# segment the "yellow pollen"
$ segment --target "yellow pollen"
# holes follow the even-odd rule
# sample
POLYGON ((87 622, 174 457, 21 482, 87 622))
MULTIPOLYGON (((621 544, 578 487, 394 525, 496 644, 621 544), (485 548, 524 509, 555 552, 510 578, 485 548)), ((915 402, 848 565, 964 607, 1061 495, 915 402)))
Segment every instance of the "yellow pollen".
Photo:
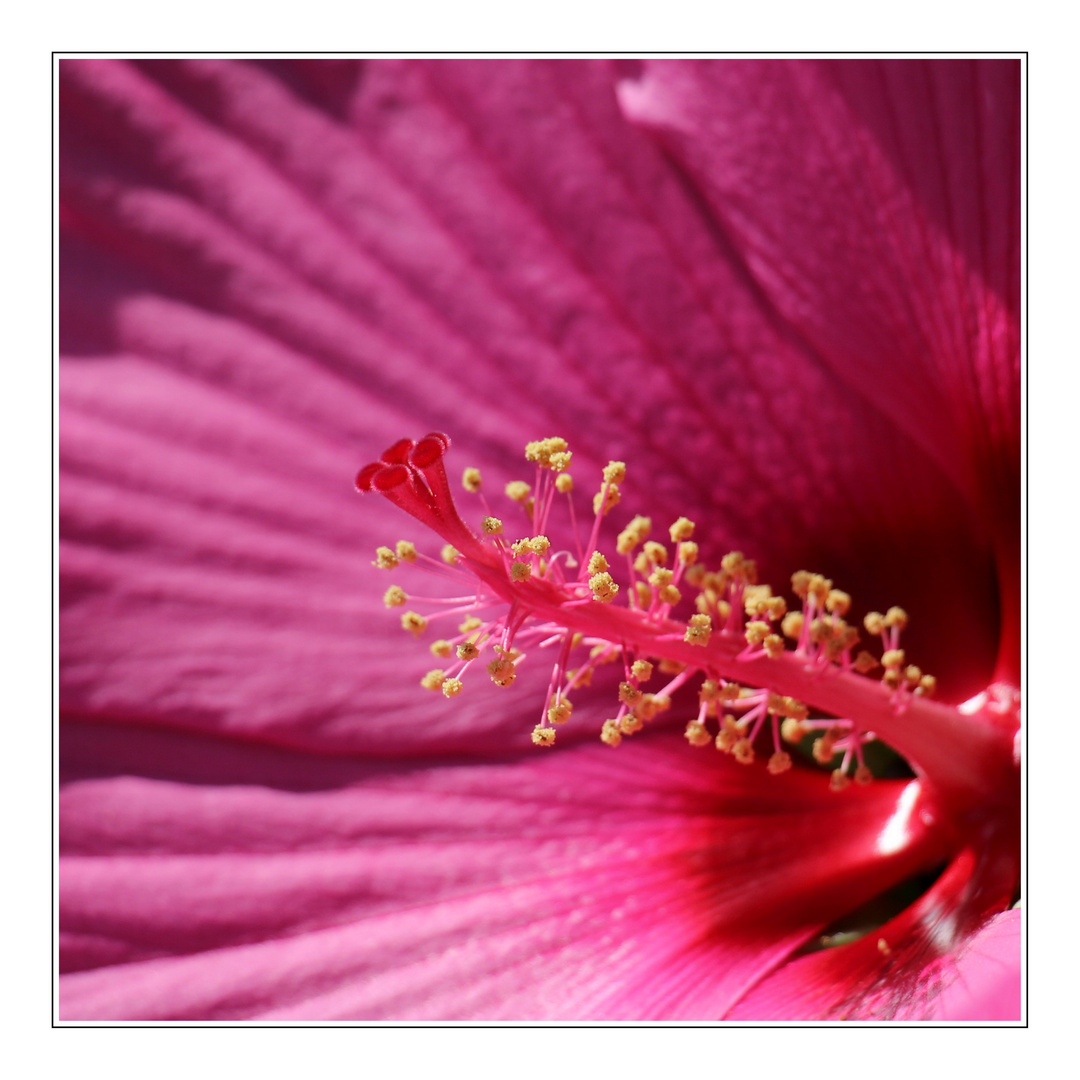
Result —
POLYGON ((718 700, 720 696, 720 687, 716 680, 706 679, 702 683, 699 689, 699 700, 703 702, 712 702, 718 700))
POLYGON ((632 708, 640 701, 643 696, 643 692, 638 689, 631 682, 625 681, 620 684, 618 700, 632 708))
POLYGON ((687 583, 695 588, 701 588, 707 572, 705 565, 696 561, 698 556, 698 548, 696 543, 690 541, 680 544, 680 557, 684 563, 688 565, 683 577, 687 583), (693 560, 683 553, 683 548, 693 548, 693 560))
POLYGON ((525 448, 525 457, 527 461, 536 462, 541 468, 545 468, 558 472, 562 472, 569 467, 572 455, 568 450, 568 445, 565 439, 558 437, 551 437, 528 443, 525 448))
POLYGON ((447 678, 442 685, 442 691, 445 697, 450 698, 459 695, 463 689, 463 682, 457 678, 447 678))
POLYGON ((422 687, 429 690, 436 691, 441 688, 446 677, 443 669, 433 669, 426 674, 420 681, 422 687))
POLYGON ((400 560, 411 563, 415 562, 419 556, 415 546, 412 542, 405 540, 398 540, 395 546, 397 556, 400 560))
POLYGON ((802 632, 804 621, 804 617, 802 613, 797 611, 791 611, 786 614, 783 619, 781 625, 782 631, 785 636, 793 640, 798 640, 802 632))
POLYGON ((892 951, 885 938, 878 938, 877 945, 878 950, 885 958, 891 955, 892 951))
POLYGON ((619 721, 619 729, 622 735, 631 735, 642 729, 643 725, 642 719, 631 712, 627 712, 619 721))
POLYGON ((631 672, 634 678, 641 682, 646 682, 651 678, 653 671, 653 665, 648 661, 638 659, 631 666, 631 672))
POLYGON ((394 585, 387 589, 383 599, 385 606, 389 608, 403 605, 407 602, 408 596, 400 586, 394 585))
POLYGON ((687 665, 680 661, 666 658, 662 658, 658 665, 660 672, 666 674, 679 674, 686 669, 687 665))
POLYGON ((679 589, 672 585, 668 585, 661 588, 658 593, 660 600, 664 603, 672 606, 678 604, 681 599, 681 593, 679 589))
POLYGON ((671 526, 669 531, 672 542, 690 541, 693 535, 695 527, 694 523, 686 517, 679 517, 671 526))
POLYGON ((443 562, 449 565, 455 565, 460 557, 460 553, 451 544, 445 544, 441 550, 440 556, 443 562))
POLYGON ((813 576, 808 571, 800 570, 793 574, 791 580, 792 590, 795 595, 801 599, 808 599, 810 583, 813 576))
POLYGON ((696 563, 699 555, 699 547, 697 543, 693 541, 687 540, 678 543, 677 552, 677 557, 679 562, 688 567, 696 563))
POLYGON ((560 493, 566 494, 573 490, 573 479, 571 475, 567 473, 562 473, 556 477, 555 484, 556 490, 560 493))
POLYGON ((936 689, 936 678, 928 674, 923 675, 915 692, 927 696, 932 695, 936 689))
POLYGON ((823 606, 832 590, 832 581, 819 574, 815 574, 811 576, 808 590, 810 594, 817 602, 819 606, 823 606))
POLYGON ((895 690, 899 688, 901 681, 901 677, 899 671, 894 668, 888 668, 882 676, 881 681, 885 686, 891 690, 895 690))
POLYGON ((705 746, 712 742, 712 738, 705 726, 705 725, 695 720, 691 720, 687 725, 684 733, 687 740, 692 746, 699 747, 705 746))
POLYGON ((755 647, 761 645, 770 632, 770 628, 767 623, 758 621, 753 621, 747 624, 745 632, 745 637, 748 644, 755 647))
POLYGON ((639 580, 634 583, 635 588, 635 592, 639 606, 643 608, 647 608, 651 605, 652 596, 651 589, 647 583, 639 580))
POLYGON ((621 484, 625 481, 626 471, 626 466, 624 462, 618 461, 609 461, 608 465, 603 468, 603 478, 605 483, 612 484, 621 484))
POLYGON ((785 742, 794 743, 798 743, 804 738, 807 733, 807 729, 802 726, 798 720, 789 717, 783 720, 781 724, 781 737, 785 742))
POLYGON ((775 634, 770 634, 763 640, 762 645, 768 657, 774 660, 785 652, 785 644, 783 638, 775 634))
POLYGON ((868 766, 864 765, 859 765, 855 771, 854 778, 856 783, 864 786, 872 782, 874 776, 868 766))
POLYGON ((482 531, 487 535, 494 535, 501 534, 503 530, 503 522, 498 518, 491 516, 486 516, 482 522, 482 531))
POLYGON ((864 618, 864 626, 868 633, 876 636, 881 634, 885 628, 885 617, 879 612, 869 612, 864 618))
POLYGON ((456 652, 458 659, 465 661, 470 661, 475 659, 480 655, 480 651, 476 645, 469 640, 458 645, 456 652))
POLYGON ((589 560, 588 567, 588 571, 590 575, 602 573, 609 569, 609 563, 605 556, 599 551, 594 551, 589 560))
POLYGON ((732 752, 735 758, 740 764, 747 765, 752 763, 755 756, 753 747, 749 739, 744 737, 737 740, 732 748, 732 752))
POLYGON ((853 665, 856 671, 862 674, 867 674, 875 669, 879 666, 879 662, 868 652, 864 650, 859 653, 856 657, 853 665))
POLYGON ((613 580, 610 574, 606 572, 600 572, 591 576, 589 580, 589 586, 592 591, 594 600, 604 603, 612 602, 620 588, 613 580))
POLYGON ((516 669, 513 663, 504 655, 493 660, 486 667, 492 681, 497 685, 505 687, 511 685, 516 677, 516 669))
POLYGON ((466 634, 480 628, 483 624, 482 620, 475 616, 467 616, 458 626, 459 632, 466 634))
POLYGON ((526 581, 531 577, 531 565, 528 563, 516 561, 512 563, 510 571, 510 577, 512 581, 519 583, 526 581))
POLYGON ((828 735, 816 738, 813 744, 812 755, 818 763, 824 765, 829 763, 834 758, 834 739, 828 735))
POLYGON ((547 712, 547 717, 550 723, 555 724, 561 724, 568 721, 572 712, 572 703, 566 699, 561 699, 560 701, 550 706, 547 712))
POLYGON ((683 640, 692 645, 706 646, 710 639, 712 631, 712 624, 711 617, 706 614, 696 614, 691 616, 683 640))
POLYGON ((426 628, 428 624, 428 620, 417 613, 409 611, 402 614, 401 619, 401 624, 404 629, 410 632, 415 636, 419 636, 426 628))
POLYGON ((539 724, 533 730, 531 737, 533 743, 538 746, 543 747, 550 747, 555 743, 556 734, 555 729, 539 724))
POLYGON ((882 665, 886 668, 899 669, 904 665, 905 659, 905 654, 903 649, 893 649, 884 652, 882 658, 882 665))
POLYGON ((830 789, 834 791, 842 791, 847 787, 850 781, 847 775, 841 769, 837 769, 832 772, 830 779, 830 789))
POLYGON ((430 648, 431 653, 436 656, 442 658, 449 658, 453 653, 453 647, 451 642, 445 639, 439 639, 431 643, 430 648))
POLYGON ((825 606, 828 611, 839 616, 844 616, 849 611, 851 603, 851 598, 849 594, 840 590, 832 589, 828 594, 825 601, 825 606))
POLYGON ((593 513, 602 516, 606 516, 614 506, 620 502, 621 496, 617 483, 610 483, 594 496, 593 505, 593 513), (603 494, 603 504, 601 508, 601 498, 603 494))
POLYGON ((661 543, 654 541, 647 541, 643 546, 643 552, 646 558, 657 567, 665 567, 668 559, 668 552, 666 547, 661 543))
POLYGON ((524 503, 529 500, 531 489, 530 485, 522 481, 512 481, 507 484, 505 488, 505 494, 512 500, 520 503, 524 503))
POLYGON ((616 747, 622 742, 622 737, 618 723, 614 718, 605 721, 602 727, 600 737, 601 741, 612 747, 616 747))
POLYGON ((671 707, 671 698, 666 695, 654 695, 646 692, 635 709, 636 714, 644 721, 650 721, 659 713, 671 707))
POLYGON ((767 768, 770 774, 774 775, 778 775, 791 769, 792 765, 792 760, 790 755, 783 751, 777 751, 772 754, 768 761, 767 768))
POLYGON ((482 486, 482 480, 480 470, 474 467, 469 467, 464 470, 462 481, 465 490, 472 493, 476 493, 480 491, 482 486))
POLYGON ((616 549, 619 554, 627 555, 633 552, 634 548, 645 540, 651 529, 651 518, 638 515, 633 518, 617 537, 616 549))
POLYGON ((908 620, 907 614, 902 608, 894 606, 889 608, 884 617, 884 625, 888 628, 896 628, 901 630, 906 627, 908 620))
POLYGON ((381 546, 376 549, 376 558, 372 564, 378 568, 390 570, 396 567, 399 561, 397 556, 393 550, 385 546, 381 546))
POLYGON ((658 568, 651 573, 648 579, 649 583, 654 586, 660 588, 670 585, 673 581, 674 575, 673 571, 665 568, 658 568))
POLYGON ((904 677, 909 683, 916 684, 920 682, 922 675, 921 669, 915 665, 909 665, 904 670, 904 677))

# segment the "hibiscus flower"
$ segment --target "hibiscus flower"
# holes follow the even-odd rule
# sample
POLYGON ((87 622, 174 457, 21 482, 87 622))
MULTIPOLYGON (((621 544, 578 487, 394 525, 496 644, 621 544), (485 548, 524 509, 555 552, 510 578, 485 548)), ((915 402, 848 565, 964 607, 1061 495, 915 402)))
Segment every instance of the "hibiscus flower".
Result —
MULTIPOLYGON (((64 1020, 498 1020, 1019 1019, 1019 788, 1019 64, 1015 61, 231 61, 212 59, 60 62, 60 1017, 64 1020), (420 688, 433 659, 382 603, 388 583, 374 550, 403 538, 435 557, 442 542, 383 499, 351 490, 355 468, 401 438, 432 429, 454 437, 396 450, 401 470, 478 467, 493 504, 508 482, 536 480, 520 455, 526 440, 566 436, 578 485, 595 483, 609 460, 629 463, 596 545, 609 551, 634 513, 667 525, 687 516, 706 567, 738 548, 780 593, 796 570, 820 571, 851 597, 852 615, 903 607, 904 653, 936 678, 933 698, 904 665, 889 686, 845 670, 902 759, 882 757, 873 783, 842 785, 808 758, 772 776, 763 742, 751 763, 680 737, 700 698, 688 682, 646 729, 598 740, 620 686, 603 669, 573 692, 573 713, 550 750, 532 745, 552 673, 542 651, 515 665, 513 687, 470 677, 457 695, 420 688)), ((827 731, 854 769, 864 750, 858 715, 845 731, 827 731)), ((483 515, 463 491, 452 496, 475 531, 483 515)))

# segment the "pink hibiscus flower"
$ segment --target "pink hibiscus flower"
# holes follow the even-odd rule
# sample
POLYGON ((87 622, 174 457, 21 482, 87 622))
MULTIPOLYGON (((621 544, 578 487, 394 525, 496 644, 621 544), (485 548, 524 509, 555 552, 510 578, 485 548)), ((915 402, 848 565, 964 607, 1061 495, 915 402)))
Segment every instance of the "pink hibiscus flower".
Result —
POLYGON ((60 1017, 64 1020, 416 1020, 1019 1019, 1019 790, 1015 750, 1019 677, 1019 62, 1009 61, 77 61, 60 62, 61 371, 60 376, 60 1017), (599 533, 603 548, 635 512, 667 524, 687 515, 707 566, 739 547, 777 587, 802 567, 827 575, 854 598, 852 612, 905 608, 904 651, 937 678, 933 700, 850 672, 835 677, 917 771, 831 791, 827 772, 802 761, 779 775, 679 737, 699 700, 687 684, 666 713, 614 749, 596 739, 619 691, 617 675, 575 688, 573 716, 550 751, 531 745, 552 669, 530 656, 509 689, 473 677, 452 697, 418 687, 432 660, 381 602, 388 580, 371 564, 375 548, 403 537, 436 554, 440 543, 385 500, 351 490, 353 470, 384 446, 435 427, 453 433, 452 467, 478 466, 487 492, 533 477, 520 456, 526 439, 566 435, 579 483, 591 484, 611 458, 629 462, 620 505, 599 533))

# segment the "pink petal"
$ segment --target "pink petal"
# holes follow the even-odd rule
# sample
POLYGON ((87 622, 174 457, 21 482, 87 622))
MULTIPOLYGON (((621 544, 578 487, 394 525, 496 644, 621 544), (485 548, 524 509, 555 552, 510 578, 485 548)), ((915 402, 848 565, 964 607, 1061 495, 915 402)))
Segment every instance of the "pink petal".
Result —
POLYGON ((332 761, 188 736, 78 726, 65 733, 61 886, 61 1016, 66 1019, 388 1018, 393 1019, 707 1019, 716 1017, 815 928, 934 857, 932 836, 916 829, 898 850, 884 855, 877 841, 904 787, 884 782, 835 799, 816 775, 796 771, 781 782, 719 756, 651 737, 615 752, 597 744, 505 763, 383 765, 340 758, 332 761))

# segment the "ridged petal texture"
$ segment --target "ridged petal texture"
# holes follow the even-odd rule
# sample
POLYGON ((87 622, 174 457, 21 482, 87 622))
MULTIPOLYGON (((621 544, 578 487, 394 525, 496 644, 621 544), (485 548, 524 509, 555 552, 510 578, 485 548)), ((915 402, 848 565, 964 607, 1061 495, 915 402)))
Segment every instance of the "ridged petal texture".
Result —
POLYGON ((489 491, 527 475, 523 441, 556 433, 570 439, 582 491, 610 457, 630 463, 623 506, 665 523, 684 513, 697 521, 706 560, 740 546, 778 587, 801 565, 830 574, 864 609, 902 602, 912 615, 911 647, 956 701, 988 683, 1001 630, 995 568, 1014 509, 1018 438, 1017 65, 986 63, 479 61, 60 61, 60 419, 61 1017, 68 1018, 717 1018, 818 928, 932 855, 932 836, 884 858, 873 842, 900 798, 888 783, 837 801, 801 775, 777 779, 722 763, 663 734, 612 751, 591 743, 612 697, 609 683, 581 694, 557 749, 540 758, 527 747, 549 674, 541 657, 507 691, 475 681, 452 703, 416 685, 431 661, 379 602, 390 578, 370 565, 375 546, 405 537, 436 550, 394 507, 351 490, 354 470, 400 436, 449 431, 452 469, 479 465, 489 491))

